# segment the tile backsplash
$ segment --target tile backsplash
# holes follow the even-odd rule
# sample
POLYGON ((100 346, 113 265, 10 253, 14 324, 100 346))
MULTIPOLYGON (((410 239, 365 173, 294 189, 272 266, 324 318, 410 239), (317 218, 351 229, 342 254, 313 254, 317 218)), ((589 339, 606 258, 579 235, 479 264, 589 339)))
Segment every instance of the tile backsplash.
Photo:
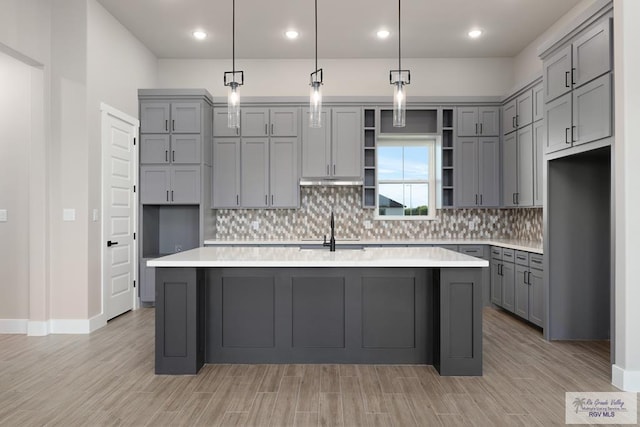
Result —
POLYGON ((542 208, 518 209, 438 209, 435 220, 374 220, 374 209, 363 209, 361 201, 361 187, 314 187, 301 187, 301 204, 299 209, 222 209, 216 211, 215 238, 219 240, 295 240, 308 238, 319 239, 329 234, 329 215, 333 209, 336 221, 336 239, 382 240, 407 239, 438 239, 511 238, 538 241, 542 241, 542 208))

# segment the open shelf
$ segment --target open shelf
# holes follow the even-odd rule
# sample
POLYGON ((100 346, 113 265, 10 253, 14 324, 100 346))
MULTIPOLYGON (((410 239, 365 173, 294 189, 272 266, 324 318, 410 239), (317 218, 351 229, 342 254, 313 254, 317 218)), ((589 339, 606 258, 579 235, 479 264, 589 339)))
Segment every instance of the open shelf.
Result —
POLYGON ((442 174, 442 208, 454 207, 454 159, 455 117, 455 109, 453 108, 443 108, 442 113, 442 174))
POLYGON ((363 208, 375 208, 376 202, 376 132, 376 108, 366 108, 364 111, 364 178, 362 198, 362 204, 363 208))

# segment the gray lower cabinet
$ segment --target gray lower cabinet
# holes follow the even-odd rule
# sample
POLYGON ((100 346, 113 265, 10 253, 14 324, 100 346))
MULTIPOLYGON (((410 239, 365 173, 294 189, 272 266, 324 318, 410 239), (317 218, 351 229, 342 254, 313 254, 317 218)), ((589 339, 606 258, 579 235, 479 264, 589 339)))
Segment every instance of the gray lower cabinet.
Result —
POLYGON ((505 136, 503 146, 503 205, 509 207, 519 207, 532 206, 534 203, 533 199, 534 185, 534 175, 533 130, 532 125, 529 125, 505 136))
POLYGON ((514 313, 527 320, 529 316, 529 288, 527 280, 527 276, 529 272, 528 266, 520 265, 516 265, 515 270, 515 294, 514 313))
POLYGON ((200 201, 200 166, 141 166, 140 170, 141 204, 198 204, 200 201))
POLYGON ((214 139, 213 184, 212 208, 236 208, 240 206, 240 138, 221 138, 214 139))
MULTIPOLYGON (((529 291, 529 315, 528 320, 538 326, 543 327, 544 305, 543 295, 544 273, 543 268, 537 268, 537 266, 532 263, 533 259, 533 254, 530 260, 530 273, 528 277, 529 291)), ((542 256, 540 256, 540 267, 542 264, 542 256)))
POLYGON ((514 312, 515 308, 515 265, 511 262, 503 261, 501 269, 502 283, 502 307, 509 311, 514 312))
POLYGON ((492 259, 490 263, 491 276, 490 285, 491 302, 496 305, 502 306, 502 287, 501 264, 502 264, 501 260, 492 259))
MULTIPOLYGON (((490 248, 485 245, 459 245, 458 252, 486 260, 490 261, 490 248)), ((491 291, 490 287, 491 279, 491 271, 490 267, 485 267, 481 269, 482 271, 482 298, 484 306, 491 306, 491 291)))
POLYGON ((468 137, 456 138, 455 152, 456 194, 456 207, 485 207, 498 206, 500 202, 500 162, 500 143, 498 137, 482 137, 478 138, 468 137))

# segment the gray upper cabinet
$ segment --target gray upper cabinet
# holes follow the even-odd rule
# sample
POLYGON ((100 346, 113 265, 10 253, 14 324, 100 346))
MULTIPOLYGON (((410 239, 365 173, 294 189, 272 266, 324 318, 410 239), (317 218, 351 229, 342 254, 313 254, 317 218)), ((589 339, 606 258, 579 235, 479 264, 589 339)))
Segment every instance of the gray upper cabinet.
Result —
POLYGON ((457 126, 458 136, 498 136, 500 133, 500 107, 457 107, 457 126))
POLYGON ((550 153, 570 147, 572 142, 571 132, 572 120, 572 93, 567 94, 549 103, 545 104, 546 140, 546 153, 550 153))
POLYGON ((570 45, 565 47, 552 56, 545 60, 543 64, 543 73, 545 96, 545 102, 549 102, 560 96, 565 94, 571 90, 572 47, 570 45))
POLYGON ((270 206, 276 208, 294 208, 299 206, 299 166, 298 147, 299 143, 297 138, 287 137, 289 138, 271 138, 270 143, 270 206))
POLYGON ((201 160, 201 136, 193 134, 142 134, 140 144, 140 164, 167 164, 171 163, 178 164, 199 164, 201 160))
POLYGON ((171 185, 171 174, 169 168, 162 166, 141 166, 140 171, 140 184, 141 190, 140 195, 141 203, 146 204, 170 204, 170 193, 169 193, 171 185))
POLYGON ((270 108, 270 136, 275 137, 294 137, 298 136, 298 129, 299 125, 298 114, 298 108, 281 108, 270 108))
POLYGON ((500 202, 500 169, 499 165, 500 155, 500 143, 498 137, 483 137, 479 138, 464 137, 456 139, 455 158, 456 186, 456 207, 487 207, 498 206, 500 202))
POLYGON ((141 200, 142 204, 198 204, 200 201, 200 166, 142 166, 140 170, 141 200))
POLYGON ((533 164, 534 181, 533 196, 534 200, 533 204, 537 207, 542 207, 544 198, 543 171, 544 154, 545 140, 544 141, 545 133, 544 121, 538 121, 533 124, 533 136, 534 166, 533 164))
POLYGON ((240 138, 222 138, 214 140, 213 191, 213 208, 236 208, 240 206, 240 138))
POLYGON ((532 99, 533 101, 533 121, 535 122, 544 119, 544 89, 543 84, 539 84, 532 89, 533 93, 532 99))
POLYGON ((185 134, 171 134, 171 143, 170 162, 174 164, 199 164, 201 161, 201 149, 202 145, 201 140, 201 135, 185 134))
MULTIPOLYGON (((298 118, 298 108, 294 107, 261 108, 253 107, 246 107, 241 110, 241 127, 238 134, 244 137, 262 137, 266 136, 285 137, 294 137, 298 135, 298 129, 299 125, 298 118)), ((222 121, 222 117, 217 120, 222 121)), ((236 136, 235 135, 225 135, 227 136, 236 136)))
POLYGON ((191 103, 187 102, 173 102, 171 105, 171 131, 174 133, 201 133, 201 104, 198 102, 191 103))
POLYGON ((247 208, 263 208, 268 206, 269 202, 269 142, 268 138, 243 138, 241 145, 241 206, 247 208))
POLYGON ((600 76, 612 70, 611 38, 611 21, 607 18, 588 29, 573 42, 573 82, 576 88, 600 76))
POLYGON ((170 143, 170 134, 143 134, 140 138, 140 164, 164 164, 169 163, 170 143))
POLYGON ((516 98, 504 105, 503 110, 503 115, 502 132, 505 135, 529 124, 533 121, 533 90, 530 89, 524 92, 516 98))
POLYGON ((518 171, 517 167, 518 155, 517 133, 513 132, 505 136, 503 142, 503 153, 502 157, 503 173, 503 205, 506 207, 513 207, 517 206, 516 201, 516 195, 518 191, 518 171))
POLYGON ((572 137, 574 145, 584 144, 592 141, 611 136, 612 132, 611 83, 611 76, 607 74, 573 91, 573 133, 572 137))
POLYGON ((171 110, 169 102, 140 102, 140 133, 168 133, 170 129, 169 128, 170 114, 171 110))
POLYGON ((504 206, 511 207, 525 207, 533 205, 534 178, 533 173, 534 166, 532 125, 528 125, 514 133, 505 136, 503 147, 503 198, 504 206))
POLYGON ((240 136, 240 128, 228 128, 228 116, 226 108, 215 108, 213 112, 213 137, 231 137, 240 136))
POLYGON ((244 137, 252 137, 269 136, 269 108, 258 108, 248 107, 241 109, 241 135, 244 137))
POLYGON ((170 197, 171 203, 182 204, 200 204, 200 166, 173 166, 170 168, 171 174, 171 192, 170 197))
POLYGON ((302 137, 302 178, 311 178, 326 177, 330 176, 331 150, 331 115, 325 107, 322 112, 322 127, 318 128, 310 128, 308 125, 308 118, 309 112, 306 108, 303 114, 302 137))
POLYGON ((517 128, 516 124, 517 110, 517 99, 513 99, 504 105, 503 110, 503 134, 505 135, 516 130, 517 128))
POLYGON ((339 108, 332 108, 332 142, 331 146, 332 156, 332 167, 330 172, 334 178, 361 178, 363 173, 362 160, 363 153, 362 134, 362 112, 361 108, 344 107, 339 108))

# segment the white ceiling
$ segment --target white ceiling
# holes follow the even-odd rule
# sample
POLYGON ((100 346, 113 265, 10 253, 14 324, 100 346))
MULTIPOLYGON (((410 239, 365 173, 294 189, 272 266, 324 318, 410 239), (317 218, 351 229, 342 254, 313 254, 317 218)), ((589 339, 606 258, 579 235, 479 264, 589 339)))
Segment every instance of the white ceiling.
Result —
MULTIPOLYGON (((411 58, 426 57, 510 57, 517 54, 546 29, 581 0, 403 0, 402 5, 402 56, 411 58), (484 29, 484 35, 478 40, 468 39, 467 32, 473 27, 484 29)), ((231 18, 232 0, 97 0, 159 58, 207 58, 218 59, 231 57, 231 18), (210 36, 204 41, 196 41, 191 34, 196 29, 204 29, 210 36)), ((388 58, 397 56, 397 0, 318 0, 318 56, 322 58, 388 58), (376 38, 376 30, 385 27, 392 35, 384 42, 376 38)), ((313 58, 314 34, 314 0, 236 0, 236 58, 313 58), (296 41, 286 40, 283 33, 290 28, 298 29, 300 36, 296 41)))

